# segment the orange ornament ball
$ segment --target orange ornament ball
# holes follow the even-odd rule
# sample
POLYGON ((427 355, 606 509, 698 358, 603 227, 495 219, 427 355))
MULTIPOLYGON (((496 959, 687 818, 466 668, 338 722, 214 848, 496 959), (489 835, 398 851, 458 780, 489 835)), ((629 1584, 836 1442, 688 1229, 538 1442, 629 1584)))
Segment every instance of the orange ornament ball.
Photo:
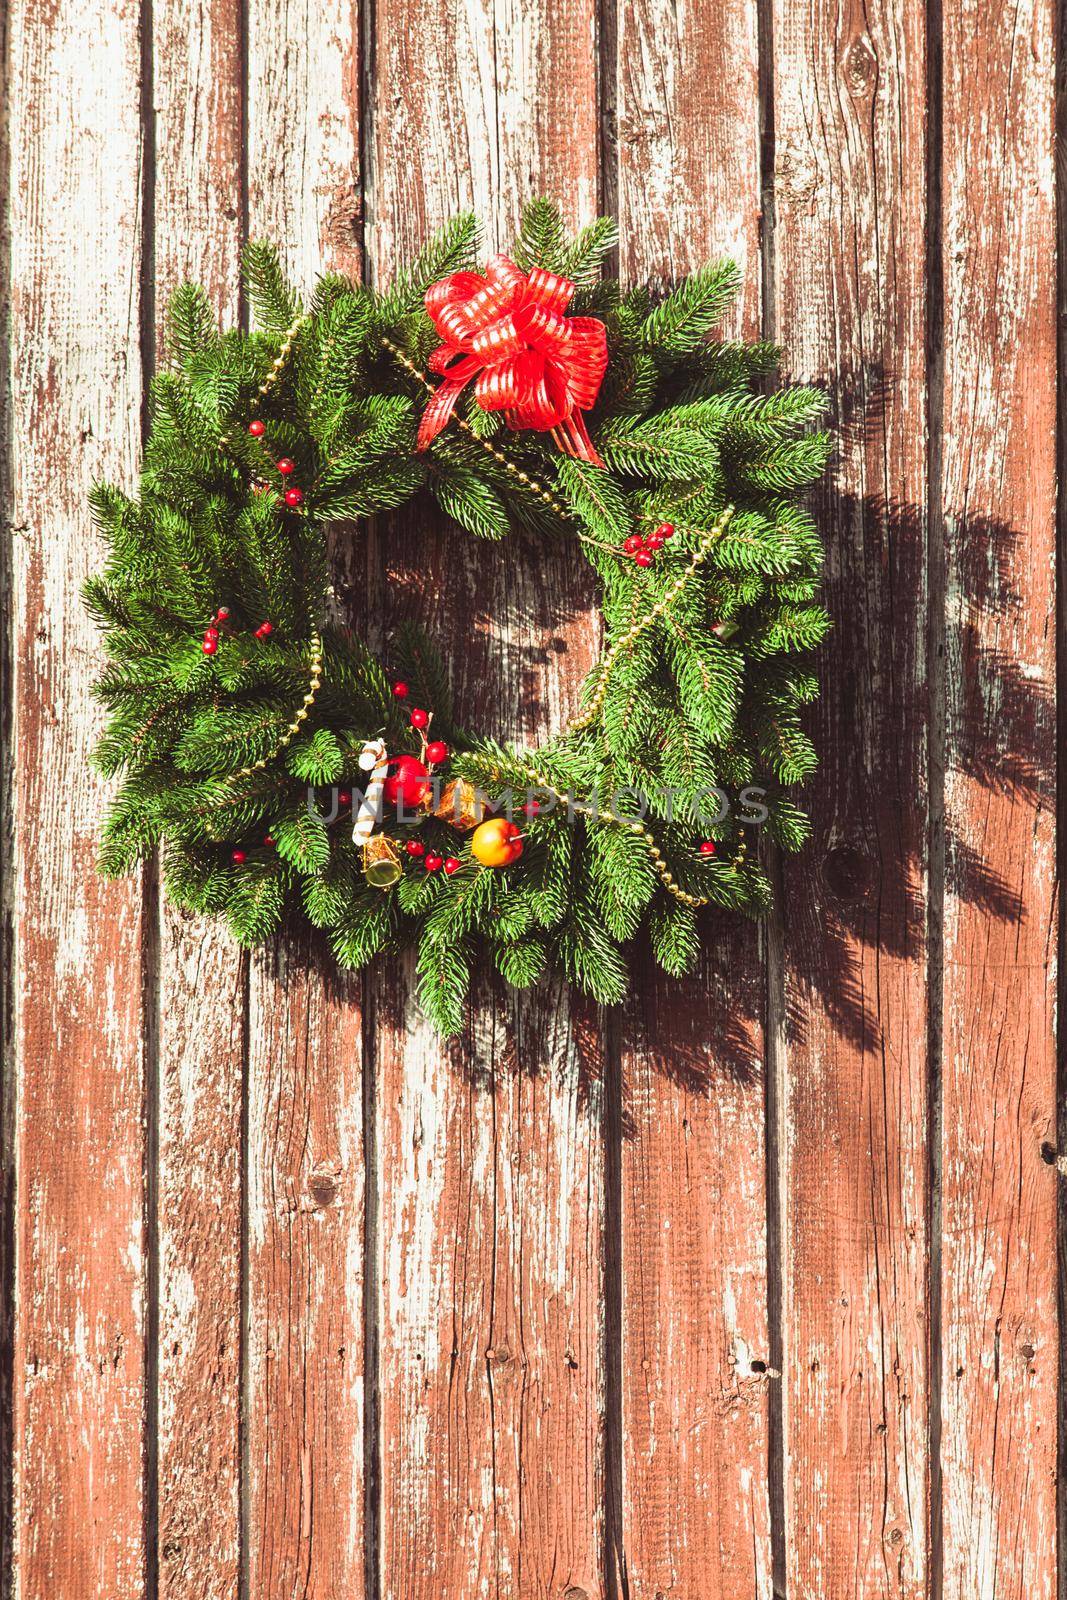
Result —
POLYGON ((471 839, 471 849, 476 859, 485 866, 497 868, 508 866, 520 858, 523 846, 519 828, 513 823, 504 818, 492 818, 481 823, 475 830, 471 839))

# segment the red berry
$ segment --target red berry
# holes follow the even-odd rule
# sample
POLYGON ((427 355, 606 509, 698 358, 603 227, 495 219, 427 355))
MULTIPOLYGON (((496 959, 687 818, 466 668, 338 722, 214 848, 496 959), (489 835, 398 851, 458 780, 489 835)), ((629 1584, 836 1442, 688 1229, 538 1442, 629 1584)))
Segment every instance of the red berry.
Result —
POLYGON ((644 538, 639 534, 635 533, 627 537, 623 543, 622 549, 629 554, 634 554, 644 547, 644 538))
POLYGON ((232 853, 231 859, 234 864, 239 865, 243 864, 247 859, 246 851, 239 849, 235 849, 232 853))
POLYGON ((257 419, 250 422, 248 426, 248 431, 251 436, 257 438, 262 437, 265 431, 265 424, 260 420, 257 419))
POLYGON ((424 729, 428 726, 430 718, 426 710, 417 707, 412 710, 410 717, 410 722, 411 726, 417 729, 424 729))
POLYGON ((276 463, 276 468, 278 472, 284 476, 291 474, 295 471, 295 464, 290 458, 281 458, 276 463))
POLYGON ((674 525, 669 522, 663 522, 654 530, 656 534, 661 535, 664 540, 669 539, 673 536, 675 529, 674 525))
POLYGON ((398 681, 393 685, 392 692, 395 698, 402 699, 406 698, 409 693, 409 687, 407 683, 403 681, 398 681))
POLYGON ((345 809, 351 807, 352 798, 351 793, 345 789, 338 792, 338 804, 340 808, 345 809))
POLYGON ((294 486, 286 491, 285 497, 285 501, 287 505, 294 508, 302 504, 304 498, 302 490, 294 486))
POLYGON ((432 764, 439 764, 445 761, 449 755, 449 747, 444 741, 436 740, 427 744, 425 755, 426 760, 432 764))
POLYGON ((428 872, 436 872, 443 866, 443 858, 437 854, 430 854, 425 857, 424 864, 424 869, 428 872))
POLYGON ((444 860, 443 867, 445 873, 451 876, 459 869, 461 864, 458 858, 450 857, 444 860))
POLYGON ((644 568, 651 566, 653 559, 653 553, 646 549, 642 549, 635 554, 634 559, 635 563, 644 568))
POLYGON ((217 638, 213 639, 205 636, 202 646, 203 653, 210 656, 217 652, 218 646, 217 638))
POLYGON ((214 626, 208 626, 204 635, 205 640, 217 641, 219 637, 219 630, 214 626))
POLYGON ((700 842, 699 850, 702 855, 709 856, 715 855, 716 851, 716 845, 713 840, 709 839, 700 842))
POLYGON ((263 845, 268 848, 274 847, 275 843, 274 837, 269 833, 263 837, 263 845))
POLYGON ((421 857, 425 852, 425 845, 417 839, 412 838, 407 841, 405 847, 407 853, 413 857, 421 857))
POLYGON ((653 551, 662 548, 665 541, 664 535, 657 529, 652 532, 648 537, 646 544, 646 548, 653 551))
POLYGON ((539 814, 541 807, 540 801, 533 799, 526 802, 522 808, 524 815, 528 817, 535 817, 539 814))
POLYGON ((265 620, 255 631, 255 636, 259 638, 267 638, 273 631, 273 625, 269 620, 265 620))
POLYGON ((224 623, 229 619, 230 615, 229 607, 220 607, 217 612, 216 617, 217 622, 224 623))

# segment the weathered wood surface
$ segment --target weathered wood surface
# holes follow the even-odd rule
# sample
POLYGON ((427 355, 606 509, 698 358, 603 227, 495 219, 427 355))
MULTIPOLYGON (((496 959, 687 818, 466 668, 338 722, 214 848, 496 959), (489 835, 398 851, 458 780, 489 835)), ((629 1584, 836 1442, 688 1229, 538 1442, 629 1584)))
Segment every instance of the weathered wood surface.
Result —
MULTIPOLYGON (((600 1593, 604 1541, 603 1052, 598 1025, 556 989, 515 1001, 490 979, 481 988, 478 1017, 460 1048, 442 1049, 414 1008, 408 968, 378 983, 375 1010, 381 1423, 381 1593, 406 1600, 473 1594, 535 1595, 600 1593)), ((591 0, 565 6, 551 0, 461 15, 440 0, 378 0, 374 36, 373 178, 369 241, 376 280, 458 207, 474 205, 485 221, 487 248, 507 244, 533 169, 538 184, 560 195, 573 221, 595 211, 597 178, 595 10, 591 0)), ((576 561, 525 541, 511 549, 469 549, 404 515, 376 541, 375 602, 386 623, 410 611, 457 639, 453 686, 466 720, 492 720, 505 737, 538 739, 574 712, 576 687, 593 659, 596 636, 576 561)))
MULTIPOLYGON (((711 1593, 726 1600, 768 1600, 772 1593, 769 1454, 769 1352, 763 1076, 763 972, 756 928, 709 915, 704 926, 711 953, 699 978, 676 985, 644 961, 639 996, 622 1029, 620 1118, 622 1271, 623 1477, 620 1573, 636 1594, 711 1593)), ((622 235, 621 269, 626 278, 669 284, 715 253, 729 254, 742 268, 745 284, 728 332, 751 339, 762 334, 760 111, 757 6, 752 2, 702 13, 656 2, 619 8, 616 40, 617 208, 622 235)))
MULTIPOLYGON (((355 1594, 362 1588, 366 1558, 364 1504, 364 1185, 361 984, 336 969, 321 941, 295 934, 250 961, 247 1074, 245 1366, 243 1400, 247 1500, 244 1532, 248 1596, 355 1594)), ((284 2, 248 10, 247 167, 249 232, 278 240, 287 271, 302 291, 310 292, 321 269, 360 273, 359 45, 356 8, 346 0, 307 6, 284 2)))
POLYGON ((944 551, 946 722, 944 741, 945 866, 941 1164, 942 1242, 940 1257, 944 1594, 954 1600, 977 1594, 1012 1600, 1051 1600, 1056 1594, 1056 1402, 1058 1351, 1056 1276, 1056 1173, 1046 1159, 1056 1135, 1055 1001, 1058 909, 1056 893, 1056 284, 1041 264, 1056 257, 1055 130, 1051 95, 1055 10, 1042 0, 1002 13, 953 2, 945 5, 941 268, 945 287, 943 450, 938 515, 944 551))
MULTIPOLYGON (((235 0, 11 0, 6 16, 4 481, 7 586, 5 925, 13 931, 2 1111, 0 1592, 24 1600, 261 1600, 366 1595, 369 1600, 780 1600, 1052 1600, 1057 1594, 1056 977, 1056 253, 1054 12, 1049 0, 1006 11, 953 0, 929 12, 898 0, 863 7, 742 0, 720 7, 570 3, 465 7, 401 0, 246 6, 235 0), (77 588, 97 560, 84 497, 94 475, 134 478, 146 379, 166 355, 161 308, 182 276, 201 277, 224 319, 240 314, 235 259, 247 231, 274 236, 303 288, 323 265, 380 280, 457 206, 478 208, 490 246, 507 241, 524 197, 556 192, 573 221, 617 209, 622 274, 667 282, 707 255, 735 255, 746 277, 732 329, 785 342, 790 373, 824 383, 842 436, 834 481, 819 496, 836 630, 821 660, 828 691, 811 723, 823 750, 811 850, 786 868, 768 932, 715 926, 700 979, 679 987, 643 972, 626 1015, 600 1018, 554 988, 516 1002, 486 975, 465 1038, 442 1049, 419 1018, 406 965, 354 982, 299 937, 243 963, 221 932, 162 905, 156 877, 104 888, 90 863, 106 787, 86 775, 97 646, 77 588)), ((382 641, 399 616, 416 613, 449 639, 465 719, 529 738, 562 723, 598 639, 576 563, 527 544, 476 550, 409 516, 336 542, 341 603, 382 641)))
MULTIPOLYGON (((238 950, 214 922, 174 911, 161 893, 153 906, 160 926, 153 964, 157 1061, 150 1098, 157 1150, 155 1184, 156 1274, 157 1459, 155 1475, 160 1600, 232 1592, 238 1577, 240 1554, 240 1471, 242 1119, 245 965, 238 950)), ((150 366, 166 363, 165 307, 168 294, 184 278, 203 282, 221 319, 233 322, 239 313, 238 273, 242 226, 242 81, 240 8, 235 0, 215 0, 209 7, 171 0, 155 8, 152 48, 154 188, 150 224, 154 334, 150 366)))
POLYGON ((927 676, 927 318, 925 232, 926 58, 922 10, 901 0, 854 6, 818 5, 806 14, 779 0, 774 9, 774 334, 786 347, 789 374, 826 386, 841 440, 835 480, 816 499, 828 545, 827 590, 836 627, 823 659, 832 685, 815 719, 824 761, 813 789, 813 847, 785 869, 771 978, 778 1118, 776 1164, 781 1221, 784 1584, 789 1595, 925 1596, 931 1589, 930 1347, 928 1081, 928 763, 932 698, 927 676))

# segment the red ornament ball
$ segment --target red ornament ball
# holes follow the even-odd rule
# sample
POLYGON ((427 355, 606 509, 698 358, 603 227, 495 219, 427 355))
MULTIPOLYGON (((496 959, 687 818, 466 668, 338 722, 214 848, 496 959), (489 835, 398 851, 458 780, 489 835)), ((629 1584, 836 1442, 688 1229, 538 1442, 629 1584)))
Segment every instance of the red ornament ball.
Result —
POLYGON ((230 618, 230 610, 226 607, 219 607, 216 616, 216 621, 220 623, 224 623, 230 618))
POLYGON ((345 809, 351 807, 352 797, 350 792, 346 790, 341 790, 338 794, 338 804, 340 808, 345 809))
POLYGON ((390 769, 384 784, 384 796, 387 803, 395 807, 402 802, 405 807, 417 807, 428 796, 430 789, 427 769, 417 758, 405 755, 394 759, 389 764, 390 769))
POLYGON ((392 691, 394 698, 403 699, 407 697, 409 693, 409 685, 403 681, 398 681, 392 686, 392 691))
POLYGON ((205 631, 204 637, 205 641, 217 641, 219 637, 219 630, 214 626, 209 626, 205 631))
POLYGON ((644 538, 639 534, 636 533, 629 536, 624 540, 622 548, 627 554, 635 554, 644 547, 644 538))
POLYGON ((436 872, 443 866, 443 858, 437 854, 430 854, 425 857, 424 863, 424 867, 427 872, 436 872))
POLYGON ((267 638, 273 631, 273 625, 269 620, 265 620, 255 631, 255 637, 262 639, 267 638))
POLYGON ((665 540, 670 539, 676 530, 673 524, 665 521, 658 525, 654 532, 659 535, 665 540))
POLYGON ((240 849, 236 849, 232 852, 231 859, 235 865, 241 865, 248 859, 245 851, 240 849))
POLYGON ((295 470, 295 464, 290 458, 281 458, 276 463, 276 468, 279 473, 284 476, 292 474, 295 470))
POLYGON ((255 419, 250 422, 248 426, 248 431, 251 436, 255 438, 261 438, 265 432, 265 425, 261 420, 255 419))
POLYGON ((410 856, 417 858, 425 855, 425 846, 420 840, 412 838, 408 840, 405 845, 405 849, 410 856))
POLYGON ((541 804, 537 799, 533 799, 526 802, 522 808, 524 815, 530 818, 536 817, 540 812, 541 808, 541 804))
POLYGON ((658 550, 662 548, 665 542, 665 537, 659 529, 655 529, 648 537, 646 543, 646 547, 650 550, 658 550))
POLYGON ((425 755, 427 762, 434 765, 443 763, 449 756, 449 747, 444 741, 436 740, 428 743, 426 747, 425 755))
POLYGON ((451 857, 444 859, 443 868, 446 874, 450 876, 459 869, 461 864, 458 858, 451 857))
POLYGON ((708 839, 701 842, 699 849, 701 855, 708 856, 714 856, 716 852, 716 846, 715 841, 708 839))
POLYGON ((263 845, 268 848, 274 847, 276 842, 273 836, 269 833, 263 837, 263 845))
POLYGON ((286 491, 285 496, 285 501, 288 506, 292 508, 300 506, 303 502, 304 497, 301 489, 294 486, 286 491))
POLYGON ((653 553, 646 548, 639 551, 635 554, 634 559, 635 563, 644 568, 651 566, 653 559, 653 553))
POLYGON ((218 642, 217 638, 211 638, 205 635, 202 646, 203 653, 209 656, 215 654, 218 648, 218 642))
POLYGON ((421 730, 427 727, 430 719, 427 711, 421 708, 415 707, 410 714, 410 723, 412 727, 421 730))

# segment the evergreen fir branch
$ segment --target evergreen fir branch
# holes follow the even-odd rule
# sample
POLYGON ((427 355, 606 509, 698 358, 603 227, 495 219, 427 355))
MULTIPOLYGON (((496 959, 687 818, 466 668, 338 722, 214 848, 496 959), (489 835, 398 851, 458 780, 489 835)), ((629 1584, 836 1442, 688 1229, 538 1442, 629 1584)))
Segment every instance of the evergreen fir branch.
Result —
POLYGON ((243 254, 244 280, 254 318, 264 332, 280 336, 287 332, 301 312, 300 301, 286 283, 280 264, 277 248, 266 241, 250 241, 245 247, 243 254))
POLYGON ((261 943, 275 931, 280 923, 285 900, 285 884, 275 862, 258 862, 232 874, 226 904, 226 918, 231 931, 242 946, 252 947, 261 943))
POLYGON ((663 894, 652 908, 649 919, 649 929, 653 955, 660 966, 672 976, 680 977, 695 970, 699 962, 700 943, 695 910, 663 894))
POLYGON ((561 457, 556 468, 557 482, 565 499, 582 522, 599 537, 620 543, 632 529, 632 520, 622 492, 608 474, 586 462, 561 457))
POLYGON ((467 941, 443 941, 425 933, 419 943, 416 967, 419 979, 418 995, 421 1008, 440 1033, 446 1037, 459 1033, 463 1027, 466 995, 470 984, 471 954, 467 941))
POLYGON ((494 946, 494 960, 498 970, 508 984, 515 988, 527 988, 537 983, 544 973, 548 958, 548 946, 542 935, 528 935, 494 946))
POLYGON ((471 268, 478 245, 479 230, 476 218, 472 213, 462 213, 451 220, 426 244, 409 266, 395 275, 389 289, 379 297, 376 308, 376 319, 380 327, 388 328, 415 312, 421 310, 426 292, 436 282, 454 272, 471 268))
POLYGON ((571 244, 565 247, 560 258, 560 274, 580 286, 592 285, 599 279, 606 258, 618 243, 619 233, 614 218, 600 217, 581 229, 571 244))
POLYGON ((555 203, 543 197, 529 201, 523 208, 519 235, 511 252, 516 263, 525 273, 540 268, 563 275, 567 246, 566 231, 561 212, 555 203))
POLYGON ((411 620, 402 623, 395 638, 395 646, 399 677, 409 685, 411 704, 432 709, 434 735, 452 736, 453 726, 452 689, 443 658, 424 630, 411 620))
POLYGON ((489 486, 476 474, 459 468, 436 465, 431 475, 430 486, 438 502, 447 515, 469 532, 483 538, 498 539, 505 537, 510 530, 508 515, 502 502, 489 486))
POLYGON ((167 329, 167 342, 172 359, 179 364, 187 362, 218 341, 214 317, 205 291, 198 285, 186 282, 174 292, 168 306, 167 329))
POLYGON ((736 266, 731 261, 721 261, 701 268, 669 295, 645 318, 641 331, 642 340, 646 347, 660 352, 686 354, 707 338, 719 323, 738 291, 740 280, 736 266))

